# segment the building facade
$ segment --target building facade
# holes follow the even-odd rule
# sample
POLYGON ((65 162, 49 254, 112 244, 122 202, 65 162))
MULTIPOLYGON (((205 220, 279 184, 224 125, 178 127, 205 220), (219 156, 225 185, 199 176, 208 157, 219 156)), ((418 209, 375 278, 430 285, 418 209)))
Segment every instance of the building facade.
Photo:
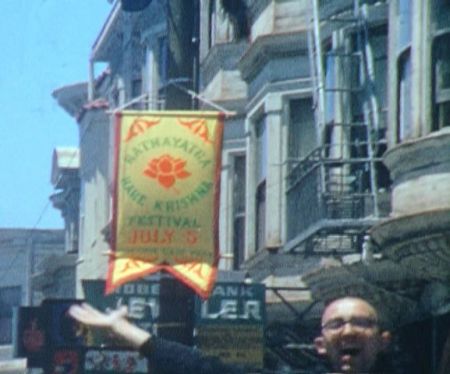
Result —
POLYGON ((0 229, 0 260, 1 266, 0 293, 0 329, 1 333, 0 342, 1 345, 8 345, 12 343, 12 329, 13 307, 24 306, 32 306, 39 305, 44 296, 42 290, 35 285, 33 276, 39 272, 41 261, 48 260, 51 256, 64 253, 64 230, 25 229, 0 229))
POLYGON ((110 226, 112 217, 112 194, 115 111, 123 109, 149 110, 191 108, 192 98, 185 92, 184 87, 192 89, 192 66, 193 56, 189 49, 182 49, 178 47, 192 41, 189 37, 193 31, 184 30, 193 26, 191 8, 184 2, 153 1, 141 11, 133 12, 123 11, 121 2, 117 1, 112 7, 110 14, 94 43, 89 64, 92 72, 100 65, 107 63, 107 69, 98 77, 91 76, 87 83, 76 85, 69 85, 55 90, 54 96, 65 110, 78 121, 79 128, 80 150, 80 167, 79 244, 77 268, 77 297, 83 297, 81 281, 87 279, 100 279, 105 277, 108 262, 110 226), (168 14, 173 17, 174 22, 168 22, 168 14))
MULTIPOLYGON (((113 112, 124 108, 147 109, 220 109, 226 113, 221 176, 220 270, 243 270, 249 278, 267 286, 269 352, 274 368, 282 362, 300 369, 312 364, 306 344, 317 331, 317 317, 324 302, 349 293, 370 298, 405 336, 401 328, 431 321, 446 327, 444 319, 449 309, 449 237, 450 181, 448 68, 450 61, 447 51, 449 5, 446 1, 302 0, 197 0, 190 8, 177 1, 154 0, 140 11, 125 12, 118 0, 94 44, 90 64, 108 63, 108 68, 100 77, 92 77, 81 91, 77 85, 66 87, 73 94, 57 100, 78 121, 80 130, 80 221, 77 295, 82 296, 80 280, 102 278, 106 272, 108 227, 111 219, 113 112), (281 349, 270 342, 287 342, 281 349)), ((420 356, 424 370, 437 371, 446 330, 440 338, 429 336, 431 349, 420 356)))

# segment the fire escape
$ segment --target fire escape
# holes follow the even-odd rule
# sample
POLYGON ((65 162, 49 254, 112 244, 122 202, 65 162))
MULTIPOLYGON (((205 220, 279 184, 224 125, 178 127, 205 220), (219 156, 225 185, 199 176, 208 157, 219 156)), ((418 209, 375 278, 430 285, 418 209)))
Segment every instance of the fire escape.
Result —
POLYGON ((336 13, 327 14, 327 1, 311 0, 311 25, 308 34, 317 146, 309 155, 291 165, 287 183, 288 242, 286 246, 287 251, 311 253, 355 253, 360 251, 366 230, 389 211, 386 198, 389 179, 387 172, 381 162, 381 156, 385 149, 385 121, 375 89, 374 61, 367 20, 368 7, 365 1, 354 0, 352 5, 336 13))
MULTIPOLYGON (((389 212, 389 173, 382 163, 382 155, 386 149, 385 132, 386 127, 385 110, 375 80, 385 78, 375 76, 376 58, 380 58, 380 50, 374 51, 371 44, 372 29, 368 27, 369 7, 377 2, 369 0, 338 1, 322 0, 310 0, 308 38, 308 45, 314 108, 316 147, 308 155, 289 164, 287 180, 287 240, 285 250, 293 253, 338 255, 361 253, 367 230, 389 212)), ((266 329, 266 340, 270 351, 299 373, 320 367, 321 362, 311 343, 316 333, 306 321, 306 315, 314 303, 300 313, 280 296, 281 300, 296 315, 297 325, 276 325, 266 329)))

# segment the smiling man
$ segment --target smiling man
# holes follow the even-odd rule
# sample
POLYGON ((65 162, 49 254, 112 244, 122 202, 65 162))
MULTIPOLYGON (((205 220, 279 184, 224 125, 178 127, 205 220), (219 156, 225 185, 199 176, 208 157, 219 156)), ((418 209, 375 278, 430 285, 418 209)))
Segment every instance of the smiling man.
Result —
POLYGON ((390 333, 381 329, 379 323, 379 315, 373 306, 363 299, 352 297, 344 297, 331 302, 325 309, 322 315, 321 335, 315 339, 316 350, 321 355, 327 357, 333 371, 339 373, 390 373, 389 368, 381 367, 380 356, 385 352, 390 341, 390 333))
MULTIPOLYGON (((379 325, 379 317, 374 307, 362 299, 351 297, 344 297, 331 302, 325 309, 322 316, 322 334, 315 339, 315 345, 319 354, 324 356, 330 364, 332 372, 345 374, 349 373, 392 374, 392 372, 380 358, 390 342, 390 333, 381 329, 379 325)), ((183 345, 155 337, 128 321, 126 308, 122 308, 106 314, 99 311, 87 304, 77 305, 70 307, 69 314, 78 321, 88 326, 106 329, 114 335, 120 338, 130 346, 138 350, 149 359, 153 372, 168 374, 236 374, 248 373, 242 368, 225 364, 216 359, 202 356, 199 351, 183 345)))

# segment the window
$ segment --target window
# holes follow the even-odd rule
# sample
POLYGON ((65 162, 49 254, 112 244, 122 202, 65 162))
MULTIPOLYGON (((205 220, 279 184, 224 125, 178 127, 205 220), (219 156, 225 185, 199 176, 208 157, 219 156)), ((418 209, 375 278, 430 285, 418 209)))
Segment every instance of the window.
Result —
POLYGON ((265 226, 266 204, 266 187, 267 165, 267 133, 265 117, 260 117, 262 118, 255 123, 256 139, 256 179, 257 183, 256 194, 256 246, 255 250, 258 250, 264 247, 265 243, 265 226))
POLYGON ((438 130, 444 127, 450 126, 450 47, 450 33, 447 33, 436 38, 435 39, 433 45, 433 88, 434 101, 433 112, 433 122, 432 131, 438 130))
POLYGON ((120 76, 116 76, 115 79, 114 83, 112 84, 112 88, 110 96, 110 100, 112 104, 113 107, 116 108, 124 104, 125 100, 124 95, 124 84, 123 80, 120 76))
POLYGON ((411 42, 412 29, 411 24, 411 0, 398 0, 397 6, 398 24, 399 25, 398 42, 399 47, 402 49, 408 46, 411 42))
POLYGON ((387 59, 388 31, 386 25, 372 28, 369 29, 369 40, 372 51, 374 80, 370 83, 373 83, 373 90, 377 100, 379 113, 380 113, 379 119, 379 123, 373 125, 379 128, 387 128, 387 120, 385 117, 387 110, 388 103, 387 102, 387 59))
MULTIPOLYGON (((352 43, 351 56, 349 59, 349 75, 350 82, 349 86, 352 90, 351 101, 351 108, 352 122, 362 122, 370 117, 373 121, 371 125, 375 128, 386 128, 386 120, 383 115, 387 109, 387 44, 388 46, 387 26, 384 24, 378 26, 369 28, 366 35, 361 32, 357 32, 352 35, 352 43), (378 114, 376 117, 367 112, 370 105, 370 111, 376 110, 378 114)), ((347 67, 344 64, 344 72, 347 67)))
POLYGON ((79 208, 80 206, 79 217, 79 256, 80 258, 83 254, 83 250, 85 246, 84 237, 85 239, 85 211, 86 211, 85 207, 86 201, 85 186, 85 182, 82 177, 80 184, 80 193, 79 208))
POLYGON ((12 325, 13 307, 18 307, 21 303, 21 286, 14 286, 12 287, 8 287, 0 288, 0 344, 7 344, 12 342, 12 325))
POLYGON ((148 95, 148 99, 149 101, 147 107, 149 109, 157 109, 157 92, 156 88, 157 86, 157 82, 155 70, 155 58, 154 53, 152 49, 148 48, 146 54, 145 78, 145 91, 148 95))
MULTIPOLYGON (((334 122, 335 110, 334 93, 332 89, 336 88, 336 81, 335 77, 336 61, 335 56, 331 54, 327 54, 325 61, 325 73, 324 71, 325 79, 325 91, 326 89, 325 98, 325 122, 328 124, 334 122)), ((330 52, 330 48, 328 48, 328 53, 330 52)))
POLYGON ((244 1, 226 0, 222 0, 221 3, 223 9, 228 15, 231 24, 233 29, 233 36, 232 41, 238 41, 247 38, 249 35, 249 28, 247 18, 248 10, 246 5, 244 1))
POLYGON ((245 241, 245 220, 246 174, 246 159, 245 155, 236 155, 233 159, 233 269, 237 270, 243 262, 245 258, 245 247, 244 249, 245 241))
POLYGON ((118 89, 116 88, 114 88, 111 93, 111 99, 113 107, 116 108, 119 106, 120 100, 120 94, 118 89))
POLYGON ((315 125, 314 116, 313 103, 311 98, 304 98, 300 99, 294 99, 289 101, 289 112, 288 135, 288 158, 291 169, 296 163, 296 162, 305 157, 314 150, 317 146, 315 125))
POLYGON ((168 78, 168 42, 167 37, 161 37, 158 41, 158 68, 159 86, 161 87, 165 85, 168 78))
MULTIPOLYGON (((142 96, 142 78, 138 78, 131 81, 131 100, 133 100, 141 96, 142 96)), ((134 109, 143 109, 142 99, 141 101, 135 102, 131 107, 134 109)))
POLYGON ((397 121, 397 141, 399 142, 412 136, 413 129, 411 121, 411 62, 410 53, 408 49, 400 58, 398 64, 398 95, 397 110, 398 114, 397 121))
POLYGON ((216 0, 212 0, 210 1, 209 12, 209 32, 208 47, 211 48, 214 44, 216 32, 216 0))
POLYGON ((444 29, 449 27, 450 7, 450 2, 447 0, 434 0, 430 2, 432 29, 437 30, 444 29))

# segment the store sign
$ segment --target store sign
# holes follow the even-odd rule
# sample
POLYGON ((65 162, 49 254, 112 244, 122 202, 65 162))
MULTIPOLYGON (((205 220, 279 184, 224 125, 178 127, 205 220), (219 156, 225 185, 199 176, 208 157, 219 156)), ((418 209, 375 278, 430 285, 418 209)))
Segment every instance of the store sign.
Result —
POLYGON ((50 361, 49 359, 50 370, 45 372, 55 373, 59 373, 76 374, 83 372, 82 367, 82 361, 83 353, 81 349, 67 348, 57 348, 52 350, 50 354, 50 361))
POLYGON ((198 300, 196 306, 196 315, 198 324, 218 323, 235 324, 245 323, 250 324, 262 325, 265 320, 265 289, 263 285, 259 284, 225 283, 220 283, 215 286, 209 299, 202 302, 198 300))
POLYGON ((145 330, 156 333, 154 323, 159 316, 159 300, 160 286, 158 281, 152 281, 144 279, 143 280, 131 282, 117 288, 110 294, 104 296, 105 280, 83 280, 83 288, 86 302, 103 311, 116 309, 124 305, 128 307, 128 316, 134 323, 145 330))
POLYGON ((112 349, 93 348, 86 350, 84 357, 84 369, 83 373, 88 374, 125 373, 140 373, 144 374, 148 373, 148 366, 147 359, 142 356, 137 352, 128 350, 112 349))
POLYGON ((14 316, 14 335, 13 339, 14 357, 20 357, 27 358, 27 368, 44 368, 48 370, 50 366, 55 368, 63 366, 67 369, 64 373, 79 373, 79 355, 88 342, 88 329, 70 317, 67 312, 71 305, 82 302, 81 300, 73 299, 45 299, 41 306, 16 308, 14 316))
POLYGON ((263 284, 218 283, 213 290, 209 299, 205 301, 196 300, 196 343, 198 347, 204 354, 219 357, 223 362, 245 365, 257 368, 263 367, 264 339, 264 324, 266 316, 265 307, 265 288, 263 284))
POLYGON ((19 307, 14 310, 14 320, 13 325, 14 329, 13 338, 14 357, 27 358, 27 367, 44 367, 47 358, 46 354, 48 347, 47 320, 45 313, 41 307, 19 307))
POLYGON ((263 348, 264 334, 264 330, 263 326, 251 325, 209 325, 198 328, 196 339, 198 348, 206 355, 218 357, 224 362, 251 366, 256 368, 263 366, 263 358, 264 352, 263 348))
POLYGON ((68 313, 69 308, 74 304, 79 304, 82 300, 74 299, 45 299, 42 304, 41 307, 47 319, 47 325, 48 343, 51 348, 68 347, 84 347, 88 342, 88 329, 71 317, 68 313))

